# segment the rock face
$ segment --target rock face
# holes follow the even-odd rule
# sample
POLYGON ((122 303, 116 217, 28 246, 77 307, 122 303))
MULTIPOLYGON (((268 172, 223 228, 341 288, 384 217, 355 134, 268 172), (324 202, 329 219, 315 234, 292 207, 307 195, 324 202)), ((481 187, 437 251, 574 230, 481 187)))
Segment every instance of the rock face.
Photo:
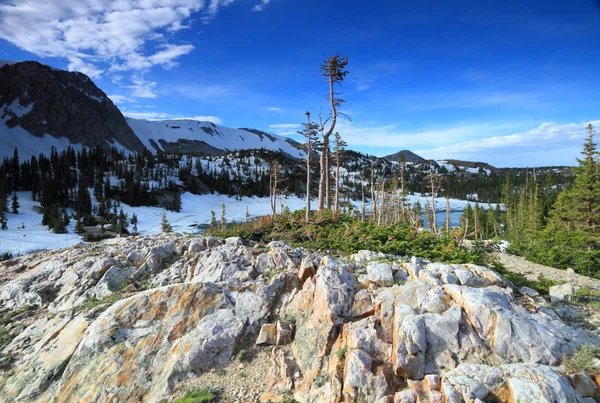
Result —
POLYGON ((9 128, 19 126, 34 136, 42 137, 46 134, 55 137, 65 137, 72 143, 93 147, 97 146, 104 147, 109 146, 116 142, 131 151, 141 151, 144 146, 127 123, 122 114, 108 97, 85 74, 54 69, 36 62, 23 62, 0 66, 0 124, 5 125, 9 128))
POLYGON ((230 362, 235 350, 272 348, 270 365, 264 375, 270 390, 261 391, 273 401, 283 401, 282 395, 292 393, 298 402, 534 402, 583 402, 599 393, 600 376, 581 374, 562 376, 559 370, 562 359, 584 343, 600 344, 596 334, 565 324, 540 296, 519 291, 498 274, 482 266, 434 263, 363 251, 346 259, 322 256, 278 242, 269 243, 265 250, 246 246, 238 238, 187 237, 173 234, 156 236, 122 238, 50 252, 33 253, 0 264, 0 309, 7 338, 0 347, 0 401, 30 402, 158 402, 170 399, 181 384, 230 362))

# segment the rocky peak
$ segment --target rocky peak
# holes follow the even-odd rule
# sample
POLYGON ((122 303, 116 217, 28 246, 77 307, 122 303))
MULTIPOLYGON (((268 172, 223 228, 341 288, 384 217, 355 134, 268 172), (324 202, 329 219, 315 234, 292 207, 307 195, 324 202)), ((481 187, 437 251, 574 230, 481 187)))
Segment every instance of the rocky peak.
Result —
POLYGON ((7 336, 0 344, 2 378, 0 400, 25 402, 120 401, 160 402, 178 397, 186 387, 219 383, 223 388, 223 402, 283 401, 291 395, 299 402, 506 402, 584 402, 600 392, 600 377, 591 372, 565 376, 560 361, 584 344, 600 344, 597 333, 563 322, 547 300, 534 293, 519 290, 499 274, 487 268, 470 264, 446 264, 365 251, 340 259, 277 242, 251 246, 236 238, 191 237, 172 234, 111 239, 97 244, 83 244, 67 249, 25 255, 0 264, 0 308, 7 336), (234 362, 234 352, 256 352, 256 361, 234 362), (242 386, 232 392, 229 388, 242 382, 245 367, 255 384, 242 386), (216 371, 233 375, 218 378, 216 371))
POLYGON ((41 137, 47 134, 56 138, 65 137, 72 143, 92 147, 98 146, 103 147, 109 146, 116 142, 132 151, 140 151, 144 146, 130 128, 122 114, 109 98, 95 85, 91 79, 82 73, 60 70, 35 62, 8 63, 0 66, 0 124, 12 128, 19 126, 34 136, 41 137))

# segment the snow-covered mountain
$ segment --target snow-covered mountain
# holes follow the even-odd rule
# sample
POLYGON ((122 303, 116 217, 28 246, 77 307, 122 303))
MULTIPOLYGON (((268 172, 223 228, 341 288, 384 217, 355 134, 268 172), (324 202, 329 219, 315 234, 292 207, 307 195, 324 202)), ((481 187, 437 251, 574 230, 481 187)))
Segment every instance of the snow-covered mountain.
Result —
POLYGON ((304 152, 297 149, 297 143, 291 139, 252 129, 239 129, 220 126, 211 122, 190 120, 170 120, 152 121, 135 119, 127 117, 127 122, 136 135, 149 150, 153 152, 159 151, 178 152, 185 154, 193 154, 202 153, 208 155, 216 155, 228 151, 235 151, 245 149, 264 149, 283 152, 293 157, 299 158, 303 156, 304 152))
POLYGON ((16 62, 0 61, 0 159, 11 156, 16 146, 22 159, 43 153, 48 154, 53 145, 59 152, 71 146, 77 149, 82 147, 113 146, 133 152, 141 151, 145 147, 154 153, 161 151, 213 155, 235 150, 264 148, 273 151, 281 151, 293 157, 301 157, 305 154, 296 148, 298 144, 291 139, 251 129, 236 129, 215 125, 210 122, 186 120, 151 121, 126 118, 102 90, 98 88, 88 76, 77 72, 69 72, 34 62, 16 62))

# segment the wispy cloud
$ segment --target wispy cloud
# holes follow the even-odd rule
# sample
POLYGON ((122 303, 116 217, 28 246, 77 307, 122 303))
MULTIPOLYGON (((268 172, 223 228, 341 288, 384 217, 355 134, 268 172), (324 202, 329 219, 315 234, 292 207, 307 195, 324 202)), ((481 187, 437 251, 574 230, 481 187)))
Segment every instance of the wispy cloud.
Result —
POLYGON ((284 136, 291 136, 296 135, 298 131, 302 128, 302 124, 292 123, 286 123, 282 124, 273 124, 269 125, 269 129, 276 134, 284 136))
POLYGON ((137 102, 126 96, 117 94, 109 94, 111 95, 107 95, 114 103, 119 104, 135 102, 137 102))
POLYGON ((539 126, 527 131, 503 135, 495 135, 476 140, 465 141, 430 149, 423 149, 415 151, 420 155, 427 158, 441 159, 446 158, 455 158, 471 160, 486 160, 501 166, 568 165, 576 164, 575 158, 579 156, 579 152, 582 148, 583 140, 586 135, 585 127, 588 122, 600 127, 600 120, 595 121, 563 124, 549 122, 541 123, 539 126), (544 157, 544 161, 540 162, 540 157, 544 157))
POLYGON ((261 0, 260 4, 255 5, 252 10, 256 12, 258 12, 263 11, 266 6, 272 1, 270 0, 261 0))
POLYGON ((156 120, 187 120, 206 121, 211 122, 217 124, 222 124, 223 120, 216 116, 205 116, 201 115, 195 116, 188 116, 174 115, 166 113, 151 111, 138 112, 130 111, 125 111, 122 113, 126 116, 137 119, 156 120))
POLYGON ((282 108, 278 107, 270 107, 266 108, 266 111, 273 112, 282 112, 283 110, 282 108))
POLYGON ((146 81, 142 75, 135 75, 131 77, 132 85, 124 86, 132 90, 132 96, 139 98, 156 98, 157 96, 156 91, 155 93, 156 82, 152 81, 146 81))

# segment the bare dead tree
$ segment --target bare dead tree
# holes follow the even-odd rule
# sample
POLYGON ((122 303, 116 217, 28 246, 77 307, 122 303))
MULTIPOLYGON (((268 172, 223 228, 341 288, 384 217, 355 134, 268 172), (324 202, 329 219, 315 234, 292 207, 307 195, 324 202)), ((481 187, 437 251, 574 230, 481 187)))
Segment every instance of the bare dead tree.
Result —
POLYGON ((450 217, 451 212, 450 205, 450 201, 447 195, 446 200, 446 208, 445 227, 446 233, 450 233, 451 218, 450 217))
POLYGON ((362 196, 361 215, 361 221, 364 222, 365 220, 365 192, 364 185, 362 185, 362 196))
POLYGON ((375 185, 375 160, 371 160, 371 175, 370 179, 371 195, 372 206, 371 207, 371 213, 372 219, 376 219, 377 209, 377 203, 375 185))
POLYGON ((336 132, 335 135, 335 149, 334 147, 336 163, 335 180, 335 190, 334 209, 334 213, 337 214, 339 209, 339 204, 340 172, 340 166, 344 150, 347 145, 347 143, 341 139, 339 132, 336 132))
POLYGON ((439 190, 441 186, 442 179, 442 175, 433 171, 431 168, 425 178, 428 182, 428 186, 430 190, 431 194, 431 206, 432 222, 430 228, 432 232, 436 234, 438 233, 437 224, 437 219, 436 206, 435 199, 439 190))
POLYGON ((329 187, 329 140, 331 135, 334 131, 337 121, 339 115, 343 115, 338 109, 345 101, 339 96, 341 93, 335 91, 335 84, 340 85, 348 73, 345 68, 348 63, 348 57, 340 57, 338 52, 335 55, 325 60, 321 66, 322 75, 326 77, 329 87, 327 98, 329 102, 330 111, 329 116, 325 121, 321 121, 320 131, 322 135, 322 150, 320 158, 320 174, 318 196, 318 211, 325 209, 325 200, 327 200, 327 207, 330 208, 329 187), (328 125, 327 130, 324 126, 328 125))
POLYGON ((312 122, 310 118, 310 112, 306 111, 307 122, 303 124, 304 130, 298 133, 302 134, 306 138, 306 142, 300 147, 306 151, 306 169, 307 173, 306 186, 306 206, 305 221, 308 222, 310 218, 311 200, 311 158, 313 149, 317 146, 317 141, 318 125, 312 122))
POLYGON ((277 160, 272 164, 270 178, 271 200, 270 198, 272 213, 272 217, 274 218, 276 214, 277 203, 278 185, 278 171, 279 169, 277 160))

